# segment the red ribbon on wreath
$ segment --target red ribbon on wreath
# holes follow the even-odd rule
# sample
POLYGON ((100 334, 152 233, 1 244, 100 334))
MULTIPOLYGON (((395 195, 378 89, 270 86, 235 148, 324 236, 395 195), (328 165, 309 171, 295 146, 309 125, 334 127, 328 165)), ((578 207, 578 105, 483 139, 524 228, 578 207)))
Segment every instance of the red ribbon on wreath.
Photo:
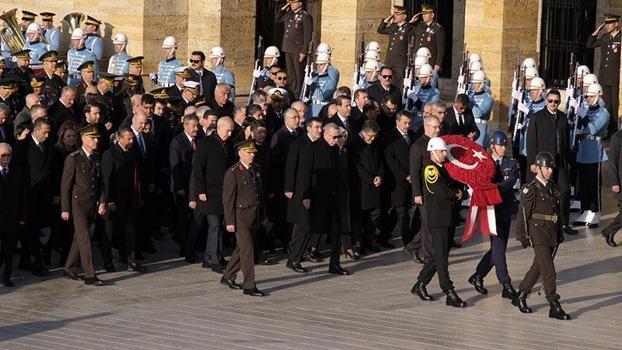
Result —
POLYGON ((476 233, 478 218, 480 223, 480 228, 483 233, 496 236, 496 222, 494 206, 502 202, 502 197, 496 184, 492 182, 495 172, 495 164, 484 148, 471 139, 458 135, 441 136, 447 146, 447 161, 443 164, 453 179, 469 186, 473 191, 471 196, 465 229, 462 238, 462 242, 469 240, 476 233))

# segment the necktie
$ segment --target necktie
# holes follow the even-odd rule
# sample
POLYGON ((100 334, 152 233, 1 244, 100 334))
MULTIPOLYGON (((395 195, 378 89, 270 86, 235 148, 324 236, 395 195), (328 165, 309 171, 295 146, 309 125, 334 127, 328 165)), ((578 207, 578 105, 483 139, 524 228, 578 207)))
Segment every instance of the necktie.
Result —
POLYGON ((463 126, 464 122, 463 121, 463 114, 459 114, 458 117, 458 124, 459 126, 463 126))
POLYGON ((142 134, 138 134, 137 137, 141 153, 144 156, 146 152, 146 149, 143 136, 142 134))
POLYGON ((0 142, 5 142, 5 134, 4 125, 0 125, 0 142))
POLYGON ((345 127, 345 128, 348 132, 350 131, 349 124, 349 123, 347 119, 344 119, 343 123, 345 127))
POLYGON ((196 146, 197 148, 196 141, 194 139, 194 137, 191 141, 191 147, 193 151, 196 151, 196 146))
POLYGON ((7 169, 6 167, 2 169, 2 177, 6 179, 6 178, 8 174, 8 167, 7 169))
POLYGON ((404 139, 407 143, 408 144, 410 144, 410 139, 408 134, 406 133, 402 135, 404 136, 403 137, 404 139))

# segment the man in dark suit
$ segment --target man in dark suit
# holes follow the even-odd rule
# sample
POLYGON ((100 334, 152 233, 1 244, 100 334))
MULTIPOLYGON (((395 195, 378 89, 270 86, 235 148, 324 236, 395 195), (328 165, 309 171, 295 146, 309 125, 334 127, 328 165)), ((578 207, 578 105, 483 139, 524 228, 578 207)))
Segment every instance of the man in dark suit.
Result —
POLYGON ((15 152, 15 164, 21 166, 28 183, 29 217, 30 219, 26 228, 27 236, 27 247, 22 255, 22 261, 29 265, 31 256, 34 260, 30 266, 33 274, 37 276, 44 276, 48 272, 42 261, 41 243, 39 239, 42 228, 50 225, 52 196, 52 177, 53 163, 52 146, 48 140, 51 130, 51 122, 44 118, 35 120, 32 133, 17 144, 15 152))
POLYGON ((393 83, 394 75, 394 71, 391 67, 385 66, 380 69, 378 82, 371 85, 368 88, 369 97, 380 103, 384 102, 386 97, 390 96, 392 101, 397 102, 397 110, 401 109, 402 102, 402 98, 400 89, 393 83))
MULTIPOLYGON (((411 182, 409 159, 409 154, 411 145, 415 140, 415 135, 410 129, 410 117, 406 111, 401 111, 396 114, 395 127, 387 131, 385 135, 385 148, 384 150, 385 160, 389 170, 386 183, 388 192, 390 190, 390 203, 397 217, 397 222, 393 230, 392 236, 399 235, 405 247, 412 240, 413 236, 412 230, 410 226, 410 213, 412 201, 411 182)), ((380 242, 387 244, 391 237, 382 237, 380 242)), ((416 228, 419 223, 415 223, 416 228)))
MULTIPOLYGON (((135 258, 136 213, 140 205, 140 183, 136 161, 130 150, 133 146, 134 135, 131 129, 122 126, 118 131, 118 142, 103 153, 102 162, 102 196, 101 202, 106 204, 108 211, 105 217, 105 226, 108 239, 104 242, 110 242, 113 236, 122 238, 121 258, 125 261, 127 271, 145 272, 146 268, 137 263, 135 258)), ((106 254, 110 254, 110 249, 108 245, 106 254)))
POLYGON ((234 162, 235 157, 230 138, 233 130, 233 120, 227 116, 218 120, 216 133, 202 139, 199 143, 193 159, 193 166, 191 178, 193 190, 191 198, 197 202, 194 217, 193 227, 189 238, 192 242, 207 222, 208 227, 206 247, 203 263, 203 268, 209 268, 218 273, 222 273, 224 267, 220 261, 221 255, 220 249, 221 227, 223 211, 223 178, 226 171, 234 162))
POLYGON ((61 184, 61 219, 67 222, 73 216, 74 232, 74 237, 63 272, 63 277, 73 280, 81 280, 74 270, 79 260, 85 273, 84 279, 85 284, 99 286, 105 283, 94 274, 90 235, 90 227, 95 221, 97 214, 104 216, 106 212, 106 204, 100 201, 102 183, 101 172, 101 161, 96 151, 99 135, 95 127, 89 125, 79 131, 82 143, 81 149, 70 154, 65 159, 61 184))
POLYGON ((59 128, 62 123, 67 120, 72 120, 78 124, 79 119, 75 113, 74 106, 76 98, 77 92, 76 88, 72 86, 64 86, 61 91, 61 96, 57 102, 50 108, 49 115, 50 120, 52 123, 52 138, 54 141, 59 128))
POLYGON ((6 105, 0 104, 0 143, 15 144, 15 138, 13 134, 14 132, 14 126, 8 118, 10 114, 10 109, 6 105))
POLYGON ((193 51, 189 59, 190 63, 191 73, 189 80, 195 81, 199 83, 199 94, 205 98, 206 103, 212 103, 214 99, 214 91, 217 84, 217 80, 215 74, 208 70, 204 67, 205 59, 205 54, 201 51, 193 51))
POLYGON ((476 125, 475 120, 469 108, 469 97, 465 94, 459 94, 456 98, 451 108, 447 109, 446 116, 444 122, 447 134, 452 135, 462 135, 476 141, 480 134, 479 130, 476 125))
POLYGON ((174 195, 175 207, 175 240, 180 244, 185 260, 189 263, 194 263, 198 262, 194 248, 195 242, 187 239, 188 235, 187 233, 192 212, 189 207, 189 203, 190 179, 192 171, 192 159, 197 147, 198 118, 195 116, 186 116, 183 122, 183 131, 174 137, 171 142, 169 149, 170 173, 170 188, 174 195))
POLYGON ((6 287, 14 287, 14 284, 10 280, 17 236, 19 227, 26 224, 28 212, 27 209, 28 202, 27 197, 27 185, 20 167, 11 165, 12 149, 8 143, 0 143, 0 199, 0 230, 1 256, 4 267, 1 283, 6 287))
POLYGON ((305 58, 310 59, 314 59, 311 57, 306 57, 312 36, 313 28, 313 18, 303 8, 302 0, 288 0, 286 4, 279 9, 276 18, 276 23, 283 23, 284 27, 282 51, 285 55, 287 71, 290 81, 292 91, 298 96, 302 88, 304 77, 305 58))
POLYGON ((260 170, 253 162, 256 151, 254 141, 248 140, 237 145, 239 161, 229 168, 224 175, 222 195, 224 214, 224 220, 227 232, 236 234, 237 244, 234 250, 221 279, 221 283, 233 289, 241 289, 235 282, 236 273, 241 269, 244 276, 244 281, 241 287, 245 295, 264 297, 265 294, 256 287, 254 266, 253 239, 254 232, 266 218, 263 193, 262 176, 260 170))
POLYGON ((348 96, 338 96, 335 100, 335 104, 337 107, 337 112, 331 117, 326 120, 325 124, 334 123, 334 124, 347 130, 349 135, 353 135, 359 132, 355 130, 352 124, 349 119, 352 111, 351 100, 348 96))
POLYGON ((214 93, 214 98, 213 103, 208 103, 207 105, 218 114, 219 118, 224 116, 233 117, 234 113, 235 106, 229 99, 231 92, 231 87, 227 84, 217 84, 214 93))
POLYGON ((367 89, 359 89, 354 92, 353 96, 354 104, 351 111, 350 120, 354 126, 355 129, 360 130, 363 123, 365 119, 364 112, 364 107, 367 102, 370 98, 367 89))

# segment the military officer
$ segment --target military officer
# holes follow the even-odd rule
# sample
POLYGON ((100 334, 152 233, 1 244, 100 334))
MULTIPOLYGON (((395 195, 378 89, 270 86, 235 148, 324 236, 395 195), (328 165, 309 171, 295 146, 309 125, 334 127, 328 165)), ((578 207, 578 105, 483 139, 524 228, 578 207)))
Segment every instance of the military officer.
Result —
POLYGON ((44 81, 43 95, 46 96, 48 103, 47 107, 56 102, 60 96, 61 90, 66 84, 59 76, 55 74, 56 67, 58 59, 58 52, 53 50, 47 52, 38 58, 43 64, 43 72, 39 75, 44 81))
POLYGON ((331 77, 328 71, 330 60, 329 54, 321 53, 317 55, 315 62, 316 63, 314 72, 312 74, 312 83, 311 87, 312 91, 312 102, 311 106, 312 116, 318 116, 323 106, 330 102, 332 100, 333 94, 337 88, 338 81, 331 77))
POLYGON ((0 103, 6 105, 9 109, 9 113, 6 117, 10 120, 14 120, 18 112, 23 108, 18 96, 17 96, 16 80, 12 77, 3 77, 0 81, 0 103))
POLYGON ((12 55, 16 61, 17 66, 10 71, 9 71, 7 75, 13 77, 16 81, 18 85, 19 89, 19 96, 23 97, 32 92, 32 87, 31 89, 30 82, 34 75, 33 70, 29 67, 30 63, 30 50, 26 49, 17 52, 12 55))
POLYGON ((301 0, 287 0, 287 3, 278 10, 276 18, 276 23, 283 23, 284 27, 283 42, 281 50, 285 53, 286 68, 290 81, 292 91, 298 96, 302 88, 304 77, 305 58, 312 59, 311 57, 306 57, 308 52, 308 47, 311 41, 313 28, 313 19, 303 8, 303 4, 301 0))
POLYGON ((256 287, 255 280, 253 244, 253 236, 255 231, 266 218, 261 170, 253 161, 257 150, 253 140, 246 140, 237 145, 239 160, 225 172, 223 183, 223 196, 224 220, 227 232, 236 234, 237 244, 234 250, 221 279, 221 283, 233 289, 238 289, 242 288, 245 295, 262 297, 266 295, 256 287), (236 274, 241 269, 245 280, 241 286, 235 283, 236 274))
POLYGON ((413 32, 413 28, 412 24, 406 21, 406 12, 404 7, 400 6, 394 6, 394 10, 392 15, 382 20, 377 29, 377 33, 385 35, 389 35, 389 43, 385 60, 385 64, 393 68, 394 76, 393 80, 397 86, 401 91, 403 80, 403 76, 408 59, 408 47, 409 39, 413 32))
POLYGON ((422 5, 422 9, 421 12, 413 17, 410 22, 414 24, 415 22, 413 33, 415 41, 415 49, 417 50, 422 47, 426 47, 430 50, 431 56, 429 59, 430 63, 436 72, 440 72, 443 63, 445 44, 445 34, 444 29, 438 22, 434 21, 435 17, 434 7, 431 5, 422 5), (420 17, 421 21, 417 23, 420 17))
POLYGON ((27 39, 26 34, 27 27, 32 23, 34 23, 35 17, 38 15, 30 11, 22 10, 22 14, 20 26, 24 39, 27 39))
POLYGON ((96 57, 96 61, 103 59, 103 51, 104 47, 102 38, 97 33, 101 24, 101 21, 88 15, 84 25, 85 41, 85 45, 87 49, 93 53, 96 57))
POLYGON ((142 76, 143 70, 143 62, 144 56, 137 56, 127 59, 128 67, 128 75, 132 77, 132 80, 136 82, 136 85, 134 91, 139 94, 145 94, 144 84, 142 76))
POLYGON ((407 102, 405 109, 414 114, 421 114, 425 105, 431 102, 439 101, 440 97, 440 93, 438 89, 434 88, 431 84, 433 72, 432 66, 428 64, 423 64, 420 68, 417 76, 419 80, 419 85, 417 85, 412 93, 408 95, 407 102))
POLYGON ((600 67, 599 69, 600 83, 603 89, 603 99, 607 105, 607 109, 612 120, 609 124, 608 129, 610 135, 618 129, 618 115, 620 59, 621 42, 622 38, 620 30, 619 15, 611 14, 605 14, 605 22, 598 27, 587 40, 586 45, 589 48, 593 48, 600 47, 601 53, 600 67), (604 26, 604 31, 603 35, 599 36, 604 26))
POLYGON ((50 50, 54 50, 59 51, 60 45, 61 33, 59 29, 54 27, 53 22, 53 18, 55 14, 51 12, 43 12, 39 14, 42 20, 41 27, 42 33, 50 47, 50 50))
POLYGON ((127 36, 123 33, 117 33, 113 38, 113 42, 115 51, 115 55, 110 57, 107 71, 112 74, 119 75, 128 74, 129 64, 128 60, 132 58, 128 53, 127 55, 126 49, 128 42, 127 36))
POLYGON ((486 76, 484 72, 480 70, 474 73, 471 82, 472 89, 468 90, 468 94, 472 113, 476 124, 480 132, 480 137, 475 141, 484 148, 488 148, 488 123, 494 102, 494 100, 485 87, 486 76))
POLYGON ((157 82, 160 87, 167 87, 172 86, 175 82, 175 69, 182 67, 184 66, 180 61, 176 59, 176 53, 178 45, 176 38, 172 36, 168 36, 163 40, 162 48, 165 52, 165 59, 159 62, 158 67, 158 71, 156 79, 154 82, 157 82))
MULTIPOLYGON (((85 44, 85 38, 84 31, 80 28, 76 28, 71 35, 71 42, 72 48, 67 53, 68 72, 69 74, 68 85, 76 85, 80 79, 80 72, 78 68, 85 62, 90 61, 97 62, 97 58, 94 53, 86 49, 85 44)), ((95 80, 97 79, 98 73, 97 65, 94 66, 95 76, 95 80)))
POLYGON ((576 225, 584 225, 590 228, 598 227, 600 220, 601 196, 601 164, 608 159, 601 139, 607 135, 607 127, 610 120, 608 111, 598 103, 603 92, 602 87, 598 84, 593 84, 588 88, 587 97, 587 101, 589 108, 585 117, 579 119, 577 127, 578 131, 579 146, 576 161, 577 167, 578 187, 582 213, 573 224, 576 225))
POLYGON ((42 36, 41 31, 39 24, 35 23, 31 23, 28 27, 26 31, 26 45, 23 47, 30 50, 31 64, 38 65, 42 62, 38 58, 45 53, 50 50, 50 45, 42 42, 40 37, 42 36))
POLYGON ((423 204, 426 208, 425 213, 432 244, 432 255, 425 257, 424 263, 416 282, 411 291, 425 301, 430 301, 434 298, 427 293, 426 286, 431 280, 434 274, 437 273, 441 289, 446 295, 446 305, 457 307, 466 307, 466 303, 455 292, 453 284, 449 276, 448 265, 448 257, 449 227, 452 223, 452 207, 455 201, 462 201, 463 193, 450 177, 443 164, 446 160, 447 147, 444 140, 439 137, 433 137, 428 143, 427 149, 430 155, 430 159, 426 159, 422 172, 423 182, 423 204))
POLYGON ((517 219, 516 236, 524 248, 533 247, 535 255, 532 265, 519 286, 519 293, 514 297, 512 304, 518 307, 521 312, 526 313, 534 312, 527 304, 526 299, 537 281, 542 276, 544 291, 550 306, 549 317, 567 321, 571 317, 563 311, 559 302, 560 297, 556 292, 556 274, 553 260, 558 246, 564 239, 559 220, 560 212, 560 194, 552 178, 555 161, 553 155, 547 152, 539 152, 535 158, 536 175, 534 180, 523 186, 517 219))
POLYGON ((222 47, 218 46, 210 49, 210 60, 211 66, 210 71, 214 73, 219 84, 228 84, 231 88, 231 93, 229 99, 233 103, 235 99, 235 77, 232 71, 224 67, 224 61, 226 57, 225 53, 222 47))
POLYGON ((76 84, 77 89, 77 93, 78 97, 83 96, 86 90, 89 86, 95 86, 95 62, 91 61, 87 61, 78 66, 78 71, 80 72, 81 78, 77 85, 76 84))
POLYGON ((96 276, 93 265, 90 236, 90 227, 95 221, 97 214, 102 215, 106 214, 106 204, 102 202, 98 204, 100 199, 102 179, 101 174, 101 163, 100 158, 96 151, 100 136, 95 125, 88 125, 79 130, 82 143, 80 150, 73 152, 66 157, 64 164, 61 183, 61 220, 68 221, 73 217, 74 235, 73 240, 63 272, 63 277, 73 280, 81 280, 74 270, 79 260, 85 273, 84 284, 97 286, 103 285, 103 281, 96 276))

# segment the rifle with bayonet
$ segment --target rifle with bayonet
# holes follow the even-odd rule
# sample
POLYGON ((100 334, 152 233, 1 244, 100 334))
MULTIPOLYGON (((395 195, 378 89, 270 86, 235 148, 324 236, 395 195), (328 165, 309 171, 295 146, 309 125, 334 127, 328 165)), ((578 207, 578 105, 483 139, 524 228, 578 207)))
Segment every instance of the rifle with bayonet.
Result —
POLYGON ((308 46, 308 49, 306 57, 306 62, 304 79, 300 94, 300 100, 306 103, 310 101, 312 92, 310 88, 312 84, 313 61, 314 61, 313 57, 315 49, 314 45, 315 39, 315 35, 313 31, 311 35, 311 40, 308 46))
MULTIPOLYGON (((357 56, 357 61, 355 64, 354 71, 352 79, 352 93, 361 88, 362 82, 362 78, 364 75, 365 48, 365 42, 364 37, 361 41, 359 46, 359 50, 357 56)), ((354 103, 354 99, 352 102, 354 103)))
POLYGON ((520 96, 519 84, 520 78, 520 50, 518 47, 515 57, 515 69, 513 75, 512 87, 511 96, 507 117, 508 125, 508 131, 513 131, 514 129, 516 115, 520 96))
POLYGON ((418 81, 415 73, 415 60, 416 56, 415 49, 414 37, 412 35, 409 40, 408 47, 408 55, 407 60, 408 60, 404 76, 403 84, 402 99, 403 105, 406 105, 408 101, 408 95, 414 92, 418 81))
POLYGON ((255 91, 256 91, 257 87, 257 80, 260 76, 262 67, 263 49, 263 37, 259 35, 255 58, 254 68, 253 72, 253 76, 251 84, 249 91, 248 104, 252 103, 251 102, 252 96, 255 91))
POLYGON ((462 59, 462 63, 460 67, 460 71, 459 73, 457 91, 456 95, 461 94, 466 94, 468 89, 470 77, 469 66, 469 53, 466 47, 466 43, 464 43, 464 47, 462 59))
MULTIPOLYGON (((516 143, 519 139, 519 134, 523 126, 524 121, 526 113, 520 109, 517 104, 517 110, 515 115, 516 115, 513 128, 512 141, 516 143)), ((524 105, 527 99, 527 95, 528 91, 526 84, 526 78, 525 69, 526 68, 522 67, 522 79, 520 79, 520 84, 518 88, 520 92, 520 104, 524 105)))

